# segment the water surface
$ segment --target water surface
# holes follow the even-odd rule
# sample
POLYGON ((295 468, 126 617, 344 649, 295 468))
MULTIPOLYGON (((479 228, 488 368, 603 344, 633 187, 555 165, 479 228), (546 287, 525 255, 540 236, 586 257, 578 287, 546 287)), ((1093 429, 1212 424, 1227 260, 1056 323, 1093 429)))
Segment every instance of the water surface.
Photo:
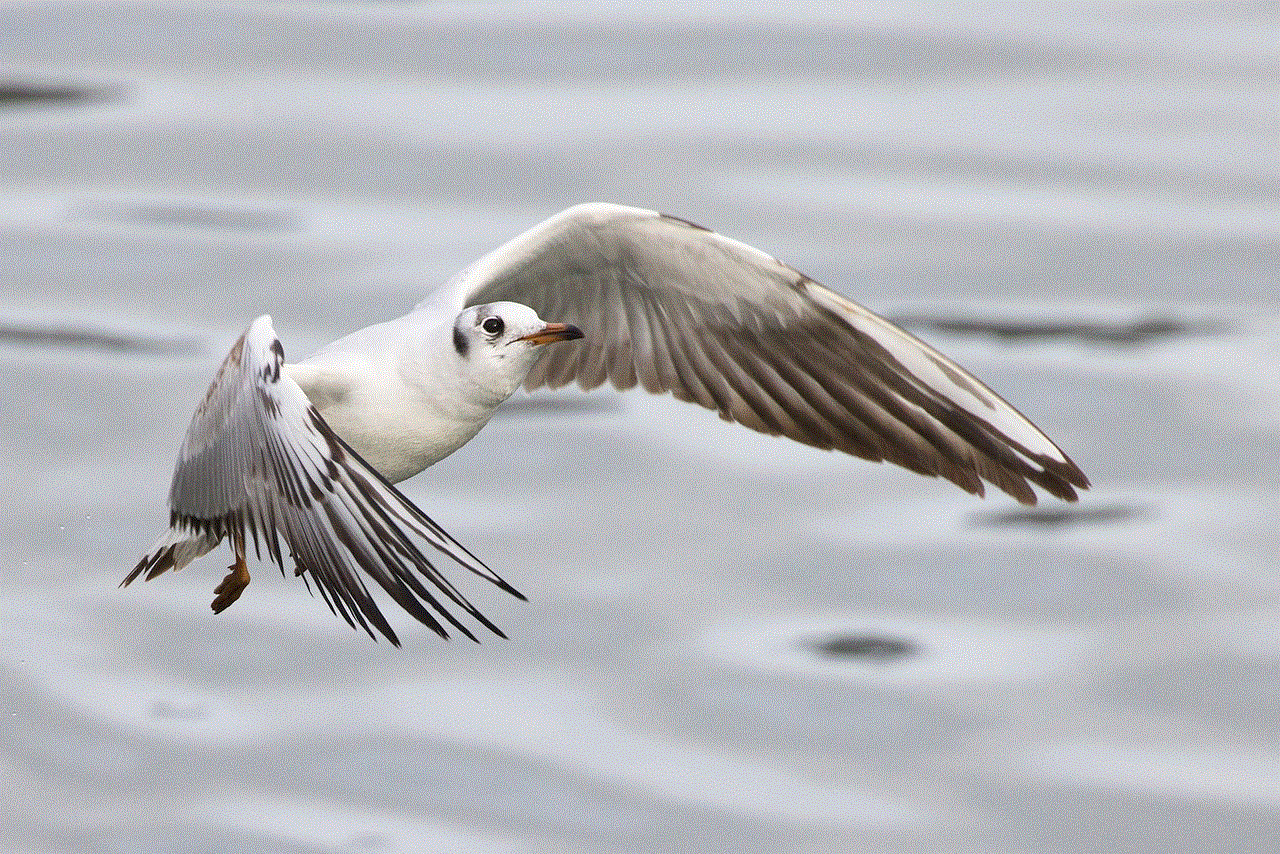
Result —
POLYGON ((0 849, 19 851, 953 852, 1264 851, 1280 836, 1280 511, 1276 38, 1278 18, 1270 4, 745 4, 729 15, 714 4, 221 4, 11 3, 0 10, 0 354, 10 379, 0 400, 0 713, 0 849), (402 311, 473 258, 558 209, 589 199, 658 207, 745 240, 907 324, 976 372, 1061 442, 1096 484, 1079 505, 1023 510, 1002 496, 981 501, 939 482, 757 436, 670 400, 604 393, 520 398, 469 447, 405 485, 426 510, 530 597, 524 604, 473 584, 466 590, 512 639, 446 643, 394 613, 400 651, 351 631, 298 584, 261 567, 243 599, 217 618, 207 610, 226 555, 122 592, 115 585, 164 526, 167 480, 184 426, 225 350, 253 316, 270 311, 290 356, 402 311))

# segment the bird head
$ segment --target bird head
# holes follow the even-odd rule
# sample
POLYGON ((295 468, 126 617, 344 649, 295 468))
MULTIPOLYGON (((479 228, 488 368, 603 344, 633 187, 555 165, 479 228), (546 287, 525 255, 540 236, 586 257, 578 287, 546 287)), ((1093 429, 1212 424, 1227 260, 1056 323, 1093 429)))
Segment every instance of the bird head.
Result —
POLYGON ((582 338, 584 334, 573 324, 543 321, 531 307, 512 302, 495 302, 467 308, 458 315, 452 329, 453 349, 473 379, 505 399, 522 383, 546 344, 582 338))

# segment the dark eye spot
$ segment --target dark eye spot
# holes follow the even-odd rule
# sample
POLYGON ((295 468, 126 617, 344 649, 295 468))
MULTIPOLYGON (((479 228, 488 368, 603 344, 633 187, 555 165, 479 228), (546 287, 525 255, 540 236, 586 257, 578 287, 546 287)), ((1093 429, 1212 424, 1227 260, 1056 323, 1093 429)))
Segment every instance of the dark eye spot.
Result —
POLYGON ((492 316, 483 320, 482 327, 483 331, 490 335, 500 335, 504 328, 504 322, 500 317, 492 316))

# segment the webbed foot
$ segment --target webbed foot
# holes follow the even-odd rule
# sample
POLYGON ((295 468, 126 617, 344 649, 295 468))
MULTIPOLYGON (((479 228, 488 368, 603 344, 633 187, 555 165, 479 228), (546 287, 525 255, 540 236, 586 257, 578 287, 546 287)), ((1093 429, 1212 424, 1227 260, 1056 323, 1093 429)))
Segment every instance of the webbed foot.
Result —
POLYGON ((237 556, 236 563, 229 567, 230 571, 214 590, 215 596, 211 606, 214 613, 220 613, 237 600, 250 581, 250 577, 245 560, 242 556, 237 556))

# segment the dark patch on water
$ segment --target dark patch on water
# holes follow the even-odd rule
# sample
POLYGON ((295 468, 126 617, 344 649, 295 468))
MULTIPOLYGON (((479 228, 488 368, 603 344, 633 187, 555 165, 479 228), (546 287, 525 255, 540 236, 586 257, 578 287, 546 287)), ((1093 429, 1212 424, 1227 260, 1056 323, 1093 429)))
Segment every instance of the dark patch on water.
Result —
POLYGON ((812 648, 824 657, 849 659, 879 663, 893 663, 916 655, 919 651, 918 645, 907 639, 879 635, 861 634, 832 635, 813 643, 812 648))
POLYGON ((1050 340, 1062 340, 1114 346, 1135 346, 1196 335, 1217 334, 1227 330, 1227 324, 1209 320, 1190 321, 1167 317, 1142 318, 1129 321, 1051 320, 1008 320, 910 315, 897 315, 892 321, 907 328, 930 330, 949 334, 991 337, 1006 342, 1034 342, 1050 340))
POLYGON ((298 218, 291 212, 238 206, 156 202, 125 205, 102 203, 89 206, 85 212, 89 217, 106 220, 138 223, 168 227, 230 231, 279 233, 299 230, 298 218))
POLYGON ((978 524, 996 527, 1062 528, 1093 524, 1105 524, 1129 521, 1143 516, 1142 508, 1125 505, 1095 505, 1082 507, 1022 508, 986 513, 975 517, 978 524))
POLYGON ((0 108, 7 107, 55 105, 75 105, 107 100, 114 94, 110 91, 104 88, 62 83, 49 83, 9 80, 0 80, 0 108))
POLYGON ((102 352, 162 355, 191 354, 198 350, 198 342, 194 339, 172 338, 156 338, 98 330, 60 326, 44 326, 0 323, 0 344, 14 344, 22 346, 98 351, 102 352))

